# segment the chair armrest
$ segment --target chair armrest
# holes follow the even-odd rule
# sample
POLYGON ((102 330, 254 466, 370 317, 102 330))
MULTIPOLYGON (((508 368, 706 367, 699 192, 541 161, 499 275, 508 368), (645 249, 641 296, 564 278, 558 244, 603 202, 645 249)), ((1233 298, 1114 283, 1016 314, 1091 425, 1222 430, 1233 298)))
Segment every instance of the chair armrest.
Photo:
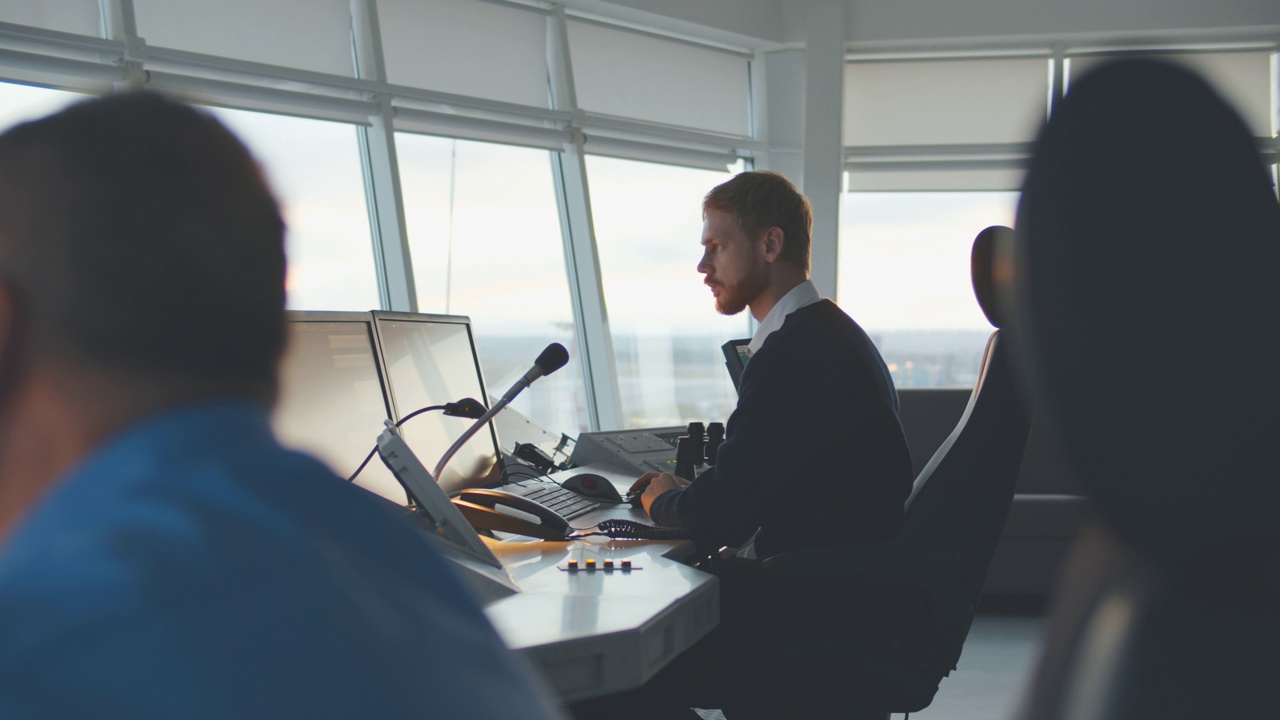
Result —
POLYGON ((733 558, 722 563, 717 573, 724 576, 757 575, 763 578, 784 578, 838 579, 843 584, 872 588, 898 588, 933 589, 945 587, 954 582, 960 558, 956 549, 934 546, 883 542, 853 544, 787 552, 756 561, 733 558))

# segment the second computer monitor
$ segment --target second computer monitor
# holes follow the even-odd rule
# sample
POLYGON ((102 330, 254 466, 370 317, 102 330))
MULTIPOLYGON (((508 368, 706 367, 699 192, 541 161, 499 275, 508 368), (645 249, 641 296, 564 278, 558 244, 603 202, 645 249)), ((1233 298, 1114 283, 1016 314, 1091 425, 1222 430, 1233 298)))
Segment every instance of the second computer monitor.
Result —
MULTIPOLYGON (((370 313, 332 312, 289 312, 288 345, 281 364, 279 397, 271 422, 283 444, 308 452, 328 464, 335 473, 344 478, 352 474, 373 447, 391 412, 385 397, 370 313)), ((354 480, 362 487, 401 504, 408 502, 403 488, 375 456, 354 480)))
MULTIPOLYGON (((374 312, 374 318, 388 384, 388 394, 398 419, 420 408, 452 402, 469 397, 489 405, 469 320, 465 317, 384 312, 374 312)), ((495 484, 500 480, 499 444, 491 423, 478 433, 455 455, 437 481, 447 493, 464 488, 495 484)), ((402 427, 402 436, 428 469, 432 469, 450 446, 475 420, 446 416, 434 410, 409 420, 402 427)))

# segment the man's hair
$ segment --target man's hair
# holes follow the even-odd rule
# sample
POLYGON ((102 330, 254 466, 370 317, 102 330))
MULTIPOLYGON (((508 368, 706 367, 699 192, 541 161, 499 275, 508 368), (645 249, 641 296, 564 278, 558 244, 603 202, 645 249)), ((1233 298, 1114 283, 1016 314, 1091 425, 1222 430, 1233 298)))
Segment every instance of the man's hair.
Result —
POLYGON ((783 231, 784 243, 780 259, 808 272, 810 268, 810 242, 812 223, 812 210, 809 202, 784 175, 771 171, 750 171, 741 173, 712 189, 704 198, 703 211, 711 209, 727 213, 735 218, 741 228, 748 236, 755 237, 772 227, 778 227, 783 231))
POLYGON ((132 93, 83 102, 55 115, 16 127, 0 136, 0 278, 13 297, 25 357, 57 357, 87 369, 130 379, 164 381, 268 401, 275 393, 275 370, 284 347, 284 226, 276 203, 250 153, 228 130, 204 112, 152 93, 132 93))

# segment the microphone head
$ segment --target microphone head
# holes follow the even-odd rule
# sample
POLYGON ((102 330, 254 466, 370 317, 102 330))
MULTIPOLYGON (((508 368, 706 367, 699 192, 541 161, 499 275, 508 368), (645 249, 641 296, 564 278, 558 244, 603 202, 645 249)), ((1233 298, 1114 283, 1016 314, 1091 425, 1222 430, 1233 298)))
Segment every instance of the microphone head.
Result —
POLYGON ((542 375, 548 375, 564 366, 567 362, 569 358, 568 352, 562 344, 558 343, 550 343, 543 351, 535 361, 535 365, 542 370, 542 375))

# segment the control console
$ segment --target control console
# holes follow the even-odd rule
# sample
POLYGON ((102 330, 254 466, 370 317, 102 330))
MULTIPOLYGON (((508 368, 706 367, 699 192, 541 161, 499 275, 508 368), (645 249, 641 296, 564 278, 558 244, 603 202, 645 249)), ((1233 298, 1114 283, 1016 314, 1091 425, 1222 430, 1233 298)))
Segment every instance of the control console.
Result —
POLYGON ((716 422, 704 427, 703 423, 695 422, 685 427, 681 426, 600 432, 585 432, 579 435, 569 462, 574 466, 601 465, 620 473, 632 473, 638 476, 648 472, 666 472, 690 479, 703 464, 714 464, 717 449, 723 437, 723 424, 716 422))
POLYGON ((569 462, 574 466, 593 465, 602 465, 621 473, 632 473, 637 476, 649 472, 674 472, 676 465, 676 448, 679 437, 685 433, 685 427, 655 428, 597 432, 584 432, 579 435, 569 462))

